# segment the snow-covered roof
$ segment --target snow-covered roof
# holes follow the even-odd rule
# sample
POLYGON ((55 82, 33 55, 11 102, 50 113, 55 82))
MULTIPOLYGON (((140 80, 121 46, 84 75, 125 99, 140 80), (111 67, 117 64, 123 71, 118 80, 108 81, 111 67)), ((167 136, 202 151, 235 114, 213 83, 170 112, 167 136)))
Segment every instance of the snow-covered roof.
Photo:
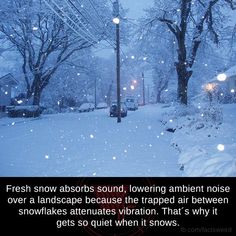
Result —
MULTIPOLYGON (((227 78, 229 78, 235 76, 236 76, 236 66, 234 66, 224 72, 222 73, 225 74, 227 78)), ((216 78, 218 77, 216 76, 211 80, 207 82, 212 83, 216 82, 219 83, 221 82, 222 83, 226 82, 224 81, 220 81, 216 78)))
POLYGON ((228 70, 225 72, 224 73, 228 76, 226 77, 236 76, 236 66, 234 66, 232 67, 228 70))
POLYGON ((0 77, 0 86, 4 86, 7 85, 12 86, 16 86, 18 83, 18 81, 14 78, 12 74, 8 73, 10 74, 7 74, 2 77, 0 77))

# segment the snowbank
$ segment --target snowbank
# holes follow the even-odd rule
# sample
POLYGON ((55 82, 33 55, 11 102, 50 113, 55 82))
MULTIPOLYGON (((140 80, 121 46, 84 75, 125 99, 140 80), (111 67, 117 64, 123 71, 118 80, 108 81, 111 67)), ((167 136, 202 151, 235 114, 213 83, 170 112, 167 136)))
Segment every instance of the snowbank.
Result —
POLYGON ((236 104, 231 104, 229 105, 223 105, 223 113, 219 105, 215 106, 199 105, 197 109, 193 108, 183 109, 182 108, 176 109, 172 108, 168 112, 164 114, 163 121, 165 125, 166 129, 174 131, 172 142, 172 146, 178 150, 179 154, 179 163, 181 170, 183 170, 185 176, 236 176, 236 144, 235 140, 236 128, 236 104))

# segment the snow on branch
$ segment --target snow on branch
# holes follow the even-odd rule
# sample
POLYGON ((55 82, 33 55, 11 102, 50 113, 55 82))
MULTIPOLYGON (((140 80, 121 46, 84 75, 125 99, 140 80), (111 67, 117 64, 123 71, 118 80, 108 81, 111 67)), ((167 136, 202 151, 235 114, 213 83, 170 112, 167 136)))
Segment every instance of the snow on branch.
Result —
POLYGON ((165 23, 166 23, 166 24, 172 33, 177 37, 180 31, 180 30, 178 26, 175 21, 174 21, 167 19, 166 20, 163 16, 163 18, 158 18, 159 21, 165 23))
POLYGON ((232 0, 225 0, 225 2, 226 2, 230 5, 231 9, 236 10, 236 1, 232 0))
POLYGON ((212 8, 219 0, 211 0, 206 3, 205 3, 202 17, 199 20, 196 25, 195 31, 193 35, 192 45, 190 50, 190 54, 188 64, 190 68, 193 66, 196 55, 201 42, 201 36, 203 32, 204 28, 204 24, 207 20, 208 26, 208 28, 214 37, 214 42, 217 43, 218 43, 218 36, 215 30, 214 29, 213 25, 212 8))

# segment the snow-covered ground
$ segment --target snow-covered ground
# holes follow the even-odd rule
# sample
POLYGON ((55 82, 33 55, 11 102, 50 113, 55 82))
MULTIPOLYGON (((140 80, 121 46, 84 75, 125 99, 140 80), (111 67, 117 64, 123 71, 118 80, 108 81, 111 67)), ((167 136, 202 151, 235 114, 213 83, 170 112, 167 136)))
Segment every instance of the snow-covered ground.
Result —
POLYGON ((223 105, 223 121, 221 121, 220 108, 212 111, 207 108, 198 107, 199 109, 190 108, 185 115, 175 107, 167 107, 159 105, 151 105, 143 107, 134 112, 130 111, 120 124, 116 124, 116 118, 110 118, 107 109, 86 113, 67 113, 51 115, 43 115, 39 118, 18 119, 4 117, 0 119, 0 176, 236 176, 236 104, 223 105), (205 117, 210 114, 217 121, 213 122, 205 117), (175 132, 166 132, 167 128, 176 129, 175 132))
POLYGON ((171 147, 171 139, 173 134, 164 131, 165 127, 159 122, 163 110, 160 105, 149 105, 141 108, 134 112, 129 112, 127 117, 122 119, 122 123, 116 124, 116 118, 108 117, 108 110, 99 110, 88 113, 68 113, 52 115, 43 115, 39 118, 35 119, 26 119, 0 118, 0 176, 181 176, 182 172, 180 170, 178 162, 178 153, 175 149, 171 147))
POLYGON ((181 166, 184 173, 183 176, 236 176, 236 104, 221 105, 217 104, 214 106, 198 107, 198 112, 194 109, 190 110, 186 116, 176 115, 172 108, 164 115, 163 119, 166 127, 170 129, 175 129, 177 130, 173 133, 172 144, 179 152, 179 163, 181 166))

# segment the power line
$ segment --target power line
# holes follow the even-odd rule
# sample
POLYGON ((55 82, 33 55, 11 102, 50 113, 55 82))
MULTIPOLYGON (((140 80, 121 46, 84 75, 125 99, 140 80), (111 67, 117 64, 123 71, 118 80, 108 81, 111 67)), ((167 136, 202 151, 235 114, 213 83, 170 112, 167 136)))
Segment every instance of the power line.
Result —
MULTIPOLYGON (((92 19, 90 15, 90 19, 80 11, 78 7, 70 0, 67 0, 74 8, 77 12, 78 13, 83 17, 83 20, 84 18, 87 22, 89 26, 90 25, 96 32, 100 34, 100 32, 95 28, 97 27, 92 27, 94 26, 90 23, 93 21, 93 17, 92 19)), ((87 13, 88 16, 88 12, 84 9, 87 13)), ((94 25, 94 22, 93 23, 94 25)))
MULTIPOLYGON (((55 5, 58 10, 59 8, 59 11, 63 13, 63 16, 59 14, 60 13, 56 11, 52 5, 51 7, 51 5, 47 0, 43 0, 48 7, 62 20, 65 24, 77 34, 83 39, 87 42, 91 43, 92 44, 96 43, 97 41, 92 38, 86 34, 84 35, 73 27, 72 26, 67 20, 68 20, 68 18, 70 22, 73 23, 74 26, 77 26, 75 22, 61 9, 60 8, 55 2, 56 1, 52 0, 50 1, 55 5), (66 21, 65 16, 67 19, 66 21)), ((81 28, 78 29, 81 30, 81 28)))
MULTIPOLYGON (((103 26, 103 30, 105 25, 105 28, 107 24, 102 18, 98 12, 94 5, 96 4, 91 0, 89 0, 90 3, 92 7, 96 13, 99 19, 103 26)), ((114 47, 115 45, 116 44, 113 42, 112 41, 109 42, 108 41, 108 39, 103 39, 109 43, 110 44, 110 42, 111 42, 113 43, 114 43, 114 47)), ((104 34, 107 35, 105 36, 109 38, 106 32, 106 31, 105 29, 104 34)))
POLYGON ((91 38, 95 37, 87 30, 87 27, 77 15, 77 14, 74 13, 76 13, 69 3, 67 2, 69 1, 65 0, 63 1, 66 2, 66 3, 73 13, 73 16, 74 14, 77 20, 78 18, 79 23, 84 27, 85 33, 88 33, 86 34, 90 35, 91 38))
MULTIPOLYGON (((71 0, 68 0, 71 4, 82 17, 91 25, 91 21, 93 21, 93 19, 90 14, 85 10, 87 9, 82 9, 88 14, 86 15, 90 16, 90 19, 81 12, 75 5, 71 0)), ((108 41, 108 39, 102 39, 111 45, 113 48, 115 45, 115 43, 111 41, 108 41)), ((102 30, 104 34, 108 37, 106 33, 105 29, 103 26, 102 30)), ((98 35, 99 34, 101 33, 96 29, 97 28, 93 26, 94 30, 97 31, 98 35)), ((93 5, 91 6, 95 9, 96 9, 93 5)), ((99 15, 99 14, 96 10, 98 17, 99 15)), ((96 24, 99 28, 101 27, 96 24)), ((102 24, 104 23, 102 20, 102 24)), ((92 4, 91 1, 90 4, 92 4)), ((100 16, 99 19, 101 18, 100 16)), ((105 27, 105 24, 104 25, 105 27)))

